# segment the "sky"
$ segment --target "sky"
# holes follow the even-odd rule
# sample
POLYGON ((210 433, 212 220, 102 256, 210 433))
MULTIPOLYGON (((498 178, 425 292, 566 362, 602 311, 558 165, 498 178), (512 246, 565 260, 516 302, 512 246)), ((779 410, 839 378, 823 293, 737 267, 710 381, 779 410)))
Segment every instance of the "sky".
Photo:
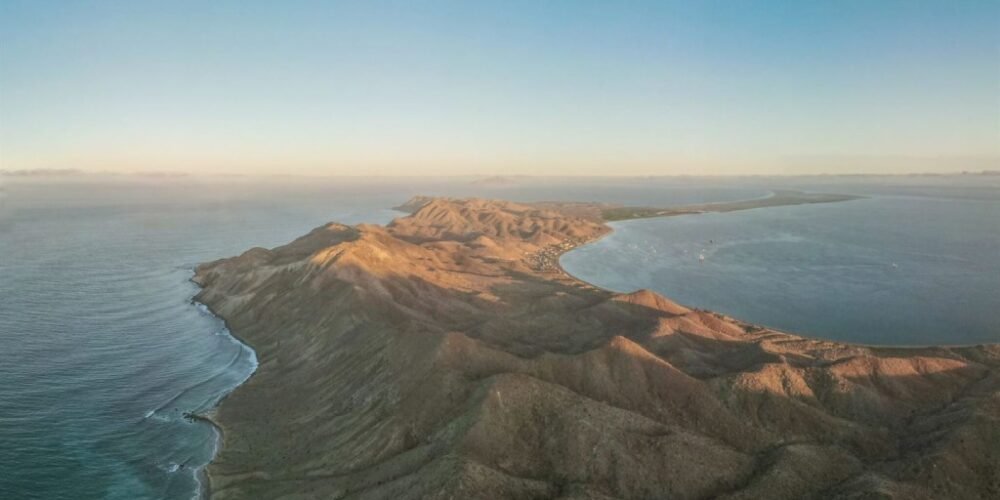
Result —
POLYGON ((1000 167, 1000 1, 677 1, 410 1, 406 2, 110 1, 0 1, 0 170, 67 168, 88 170, 347 175, 681 175, 947 172, 1000 167))

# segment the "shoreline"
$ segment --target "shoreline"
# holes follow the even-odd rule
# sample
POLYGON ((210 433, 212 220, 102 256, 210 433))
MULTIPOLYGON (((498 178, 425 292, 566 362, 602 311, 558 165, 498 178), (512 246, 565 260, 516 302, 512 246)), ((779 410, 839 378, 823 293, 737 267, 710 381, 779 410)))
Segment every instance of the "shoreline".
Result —
MULTIPOLYGON (((742 472, 738 456, 758 460, 769 450, 789 450, 785 437, 812 439, 815 465, 840 463, 842 452, 864 468, 886 462, 895 441, 918 433, 918 425, 955 405, 979 405, 988 399, 976 392, 1000 367, 996 344, 905 346, 859 344, 787 333, 704 309, 685 307, 645 289, 621 294, 579 278, 564 269, 560 258, 571 250, 599 241, 616 230, 610 222, 557 217, 503 201, 437 199, 386 226, 324 225, 287 245, 270 250, 258 249, 197 267, 198 301, 223 321, 231 336, 256 354, 253 345, 229 329, 230 320, 215 313, 240 304, 233 318, 267 349, 268 360, 294 355, 295 365, 270 364, 250 389, 245 380, 221 397, 214 408, 197 416, 217 430, 217 449, 202 471, 205 497, 245 498, 247 494, 274 496, 293 494, 303 488, 334 497, 374 494, 386 485, 420 481, 421 487, 396 491, 400 498, 420 498, 440 488, 437 477, 460 477, 478 491, 492 491, 503 498, 522 486, 514 473, 481 483, 482 475, 440 469, 441 463, 406 458, 482 450, 475 462, 490 468, 495 456, 510 464, 523 463, 540 484, 559 485, 564 473, 529 458, 564 439, 528 440, 515 449, 503 446, 514 429, 530 429, 528 437, 567 426, 567 436, 588 436, 593 431, 615 442, 657 492, 673 491, 663 473, 685 464, 692 469, 681 477, 729 477, 706 486, 684 483, 689 496, 716 496, 753 488, 769 469, 794 470, 776 462, 761 470, 742 472), (784 371, 813 391, 812 369, 861 394, 875 394, 893 404, 857 409, 847 400, 826 398, 802 407, 792 393, 761 400, 728 376, 737 374, 770 388, 774 369, 784 371), (623 418, 677 425, 679 434, 692 436, 684 452, 661 464, 662 449, 633 448, 623 418), (283 346, 289 304, 297 318, 312 318, 296 305, 304 303, 334 315, 302 324, 283 346), (459 442, 435 431, 440 411, 443 425, 460 415, 479 426, 463 430, 459 442), (501 246, 461 239, 486 219, 506 232, 491 235, 501 246), (262 446, 256 453, 222 453, 228 432, 262 446), (486 259, 461 269, 421 264, 438 256, 486 259), (735 461, 716 471, 689 461, 706 453, 721 453, 735 461), (533 245, 518 229, 519 220, 553 229, 533 245), (303 381, 320 381, 308 391, 272 391, 289 383, 290 369, 303 381), (397 327, 422 316, 433 330, 409 333, 397 327), (876 382, 882 377, 921 391, 890 392, 876 382), (760 420, 758 403, 791 419, 760 420), (413 415, 425 415, 427 428, 399 427, 413 415), (281 304, 254 293, 262 286, 285 297, 281 304), (749 406, 726 406, 725 394, 742 394, 749 406), (953 375, 940 379, 923 372, 928 362, 953 375), (874 370, 874 379, 852 377, 841 369, 874 370), (458 392, 433 382, 442 376, 466 388, 458 392), (370 465, 346 471, 337 466, 347 459, 370 465), (535 267, 537 253, 554 260, 554 267, 535 267), (893 422, 895 431, 887 434, 869 420, 893 422), (288 274, 273 274, 294 262, 309 262, 288 274), (212 465, 225 486, 213 494, 212 465), (344 402, 344 407, 315 406, 325 398, 344 402), (267 469, 267 478, 244 476, 242 471, 267 469), (586 428, 573 424, 585 415, 597 423, 586 428), (894 410, 909 407, 922 411, 917 418, 894 410), (656 377, 619 377, 654 369, 656 377), (317 300, 315 293, 325 289, 336 301, 317 300), (484 380, 478 370, 484 365, 495 373, 484 380), (590 408, 575 418, 566 408, 590 408), (383 449, 364 444, 381 436, 383 449), (396 287, 394 295, 379 293, 386 284, 396 287), (512 274, 484 273, 489 265, 512 274), (311 345, 306 358, 295 342, 311 345), (341 326, 331 330, 323 324, 331 318, 341 326), (722 396, 712 388, 714 383, 726 384, 722 396), (434 241, 454 242, 455 247, 435 246, 434 241), (317 474, 316 460, 330 463, 317 474), (320 289, 300 287, 304 278, 320 289), (256 316, 271 317, 270 324, 261 324, 256 316), (960 399, 966 391, 974 391, 974 399, 960 399), (358 439, 352 448, 340 439, 358 439)), ((578 479, 599 489, 632 487, 609 479, 631 473, 601 459, 600 472, 578 479)), ((796 204, 769 198, 723 204, 715 212, 796 204)), ((802 492, 820 492, 845 482, 836 479, 806 480, 802 492)), ((577 471, 590 470, 571 455, 558 454, 556 462, 577 471)), ((878 470, 878 476, 908 484, 890 470, 878 470)), ((671 440, 674 433, 653 432, 652 440, 671 440)), ((662 216, 703 213, 673 211, 662 216)), ((843 488, 866 491, 863 484, 843 488)))
POLYGON ((206 424, 213 428, 216 438, 210 460, 195 470, 196 479, 199 483, 199 490, 195 498, 202 500, 211 499, 211 476, 208 469, 210 464, 214 461, 224 445, 224 440, 226 432, 224 426, 217 420, 213 418, 214 412, 234 391, 248 382, 257 372, 259 368, 259 359, 255 350, 249 342, 235 334, 227 320, 221 316, 208 304, 197 299, 204 287, 193 279, 196 267, 192 269, 192 277, 188 279, 198 287, 199 292, 190 298, 191 305, 204 307, 206 311, 222 322, 227 335, 247 349, 252 355, 254 359, 253 369, 247 377, 231 388, 225 391, 211 407, 201 411, 193 411, 185 415, 192 420, 206 424))
POLYGON ((770 194, 761 197, 729 201, 701 203, 661 208, 640 206, 636 207, 624 206, 604 207, 600 212, 604 223, 704 213, 720 213, 795 205, 833 203, 862 199, 866 196, 801 191, 785 189, 781 190, 770 190, 770 194))
MULTIPOLYGON (((706 213, 720 213, 786 206, 794 206, 799 204, 768 205, 721 211, 679 212, 647 217, 630 218, 603 222, 610 230, 595 238, 563 251, 556 257, 555 264, 557 271, 581 283, 606 292, 617 294, 630 292, 612 290, 583 279, 565 269, 561 262, 561 258, 573 251, 599 242, 613 234, 616 228, 613 224, 645 221, 651 219, 698 215, 706 213)), ((823 337, 800 333, 797 329, 793 335, 812 340, 862 347, 881 349, 922 349, 945 348, 973 348, 993 345, 989 342, 960 344, 910 344, 904 345, 864 343, 830 339, 823 337)), ((726 318, 764 329, 784 333, 785 330, 759 323, 751 323, 726 313, 689 304, 680 304, 686 307, 720 315, 726 318)), ((766 200, 773 198, 773 196, 764 197, 733 202, 721 202, 721 204, 738 203, 766 200)), ((854 197, 843 201, 850 201, 854 199, 862 199, 866 197, 854 197)), ((825 203, 836 203, 840 201, 822 202, 825 203)), ((664 295, 669 298, 669 294, 664 295)))

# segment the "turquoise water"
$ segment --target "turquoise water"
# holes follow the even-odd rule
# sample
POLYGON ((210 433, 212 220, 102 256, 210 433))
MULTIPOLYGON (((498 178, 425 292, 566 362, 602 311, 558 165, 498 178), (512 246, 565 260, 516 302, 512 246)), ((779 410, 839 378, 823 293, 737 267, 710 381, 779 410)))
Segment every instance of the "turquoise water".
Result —
POLYGON ((612 224, 616 231, 601 241, 566 254, 561 261, 567 271, 587 281, 618 291, 651 288, 683 304, 719 311, 749 321, 807 335, 851 342, 898 345, 963 344, 1000 341, 1000 192, 994 179, 960 186, 868 186, 853 184, 833 186, 807 186, 835 192, 853 192, 870 196, 866 199, 830 204, 790 206, 746 211, 619 222, 612 224))

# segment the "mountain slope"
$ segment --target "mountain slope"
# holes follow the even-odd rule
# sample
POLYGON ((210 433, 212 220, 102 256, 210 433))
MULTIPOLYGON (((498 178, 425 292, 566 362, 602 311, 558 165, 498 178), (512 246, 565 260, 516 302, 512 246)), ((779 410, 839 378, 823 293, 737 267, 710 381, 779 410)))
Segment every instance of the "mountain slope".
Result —
POLYGON ((420 199, 409 204, 413 213, 384 227, 326 225, 281 248, 258 249, 198 267, 195 280, 204 287, 197 299, 225 318, 232 331, 256 349, 261 364, 256 374, 227 398, 212 417, 224 431, 224 447, 208 469, 214 498, 800 498, 814 496, 845 498, 990 498, 1000 493, 1000 347, 908 349, 873 348, 806 339, 749 325, 711 312, 686 308, 648 290, 618 295, 583 283, 537 260, 607 233, 608 227, 547 204, 543 207, 488 200, 420 199))

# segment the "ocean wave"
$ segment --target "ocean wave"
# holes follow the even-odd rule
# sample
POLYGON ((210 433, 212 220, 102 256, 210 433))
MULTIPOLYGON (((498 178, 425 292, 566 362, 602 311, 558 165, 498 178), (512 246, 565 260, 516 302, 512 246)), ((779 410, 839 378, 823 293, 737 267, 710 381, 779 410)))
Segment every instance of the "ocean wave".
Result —
POLYGON ((172 421, 170 417, 161 413, 162 408, 154 410, 148 411, 144 416, 143 420, 150 420, 158 422, 167 422, 172 421))

